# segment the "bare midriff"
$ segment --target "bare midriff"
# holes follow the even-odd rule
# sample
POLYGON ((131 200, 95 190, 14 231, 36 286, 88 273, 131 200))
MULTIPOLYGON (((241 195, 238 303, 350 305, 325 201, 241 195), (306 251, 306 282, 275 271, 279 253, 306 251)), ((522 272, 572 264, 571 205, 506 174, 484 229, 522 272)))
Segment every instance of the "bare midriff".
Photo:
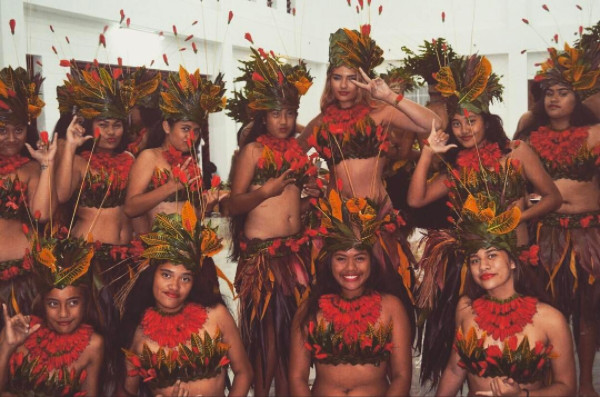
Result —
POLYGON ((381 363, 379 367, 371 364, 358 365, 342 364, 336 365, 316 363, 316 376, 312 390, 312 396, 384 396, 389 385, 386 379, 387 371, 387 363, 381 363))
MULTIPOLYGON (((300 191, 298 187, 294 185, 288 185, 280 195, 268 198, 248 213, 244 228, 244 234, 249 239, 266 239, 290 236, 297 233, 301 230, 300 207, 300 191)), ((254 185, 249 188, 252 191, 259 189, 259 185, 254 185)))
POLYGON ((99 208, 84 207, 80 207, 77 212, 77 220, 73 227, 72 234, 74 236, 86 238, 90 232, 94 240, 109 244, 122 245, 127 244, 131 241, 133 230, 130 218, 125 215, 121 206, 118 207, 102 208, 99 213, 99 208))
MULTIPOLYGON (((377 200, 388 196, 382 181, 383 170, 385 162, 384 157, 373 157, 364 159, 350 159, 344 160, 334 166, 334 175, 342 181, 342 195, 347 198, 354 197, 368 197, 377 200)), ((336 183, 335 180, 330 183, 336 183)))
POLYGON ((599 203, 600 197, 599 184, 599 180, 589 181, 579 181, 568 179, 559 179, 554 181, 561 194, 563 200, 561 207, 555 212, 562 214, 576 214, 593 211, 599 211, 599 203))

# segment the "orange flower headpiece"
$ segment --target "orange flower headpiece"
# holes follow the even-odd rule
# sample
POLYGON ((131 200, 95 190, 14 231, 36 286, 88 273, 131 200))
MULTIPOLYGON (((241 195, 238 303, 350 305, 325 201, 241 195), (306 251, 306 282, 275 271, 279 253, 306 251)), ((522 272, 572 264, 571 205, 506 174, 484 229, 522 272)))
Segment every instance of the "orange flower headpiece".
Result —
POLYGON ((250 121, 256 111, 282 109, 298 109, 301 96, 305 95, 312 84, 313 78, 310 74, 304 61, 299 60, 298 64, 293 66, 282 62, 271 52, 267 53, 261 49, 256 50, 251 47, 251 61, 241 61, 244 67, 238 68, 244 73, 234 81, 239 82, 244 82, 245 86, 242 92, 234 91, 234 98, 230 100, 227 107, 229 116, 244 124, 250 121))
POLYGON ((479 56, 474 54, 468 57, 464 57, 454 60, 447 66, 441 68, 434 77, 437 82, 436 88, 443 96, 447 98, 447 108, 450 115, 460 113, 462 109, 476 113, 488 112, 489 106, 493 99, 501 100, 503 87, 499 82, 499 78, 496 74, 492 72, 492 67, 488 59, 484 56, 479 56))
POLYGON ((82 238, 68 237, 65 227, 50 233, 47 226, 45 235, 41 235, 35 230, 30 236, 31 248, 35 278, 41 289, 52 288, 64 289, 68 286, 76 285, 89 279, 90 265, 95 251, 91 236, 87 240, 82 238))
POLYGON ((201 124, 207 119, 209 113, 219 112, 226 106, 225 85, 222 73, 218 74, 214 82, 201 76, 199 69, 190 75, 184 67, 180 65, 179 73, 170 73, 162 92, 159 105, 165 119, 184 120, 192 121, 201 124))
POLYGON ((151 233, 139 236, 147 246, 141 255, 143 258, 166 261, 183 265, 191 271, 201 266, 205 258, 214 256, 223 249, 222 239, 217 236, 217 228, 212 227, 210 223, 204 226, 203 219, 198 220, 195 210, 189 201, 186 201, 182 208, 182 214, 158 214, 155 219, 151 233))
POLYGON ((45 104, 39 97, 39 91, 43 78, 38 74, 30 78, 29 73, 24 69, 20 67, 13 69, 9 66, 0 70, 0 128, 8 123, 17 125, 19 124, 28 125, 41 114, 42 109, 45 104))
POLYGON ((546 61, 541 64, 541 68, 535 77, 535 80, 540 82, 544 89, 556 84, 562 84, 570 87, 583 98, 599 91, 599 50, 597 45, 596 51, 576 47, 572 47, 566 42, 563 52, 553 48, 548 49, 550 57, 546 61))
POLYGON ((360 31, 343 28, 330 35, 329 44, 329 58, 330 68, 345 66, 354 69, 362 68, 371 78, 375 77, 373 69, 383 62, 383 51, 370 36, 371 25, 362 25, 360 31))

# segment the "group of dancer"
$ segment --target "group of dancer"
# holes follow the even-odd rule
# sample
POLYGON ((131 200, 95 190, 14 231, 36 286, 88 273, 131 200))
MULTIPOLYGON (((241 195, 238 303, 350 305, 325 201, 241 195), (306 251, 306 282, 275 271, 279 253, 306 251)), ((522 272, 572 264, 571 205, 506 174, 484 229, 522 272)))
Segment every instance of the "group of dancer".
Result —
POLYGON ((166 76, 142 67, 131 71, 94 64, 81 68, 73 61, 65 84, 57 89, 61 119, 52 137, 34 128, 44 103, 39 98, 41 78, 10 67, 0 70, 0 242, 0 299, 4 308, 0 341, 0 390, 13 395, 153 395, 170 396, 223 395, 268 395, 273 381, 276 395, 410 395, 413 347, 421 353, 421 382, 436 395, 456 395, 467 378, 470 395, 593 395, 592 366, 599 335, 599 119, 582 101, 599 94, 599 26, 573 46, 552 50, 535 78, 543 94, 511 141, 499 117, 488 111, 492 100, 501 100, 503 87, 485 55, 458 56, 441 40, 414 57, 432 70, 401 68, 376 78, 374 69, 384 61, 367 25, 358 30, 341 29, 330 36, 329 63, 320 114, 304 127, 296 123, 300 100, 313 83, 305 63, 283 64, 272 52, 251 48, 251 59, 241 63, 243 88, 227 100, 221 74, 212 80, 183 68, 166 76), (203 178, 196 151, 209 113, 223 110, 243 125, 238 138, 240 149, 232 158, 229 195, 203 178), (420 258, 415 257, 406 238, 418 222, 411 210, 442 201, 449 215, 441 227, 428 229, 420 258), (231 257, 239 263, 232 283, 212 258, 223 248, 221 232, 205 218, 217 205, 230 217, 231 257), (404 97, 403 89, 420 70, 432 82, 432 103, 424 107, 404 97), (384 182, 398 161, 415 164, 406 187, 384 182), (219 277, 233 290, 240 313, 233 317, 222 298, 219 277), (393 203, 387 191, 407 190, 405 203, 393 203), (581 378, 577 385, 572 334, 576 342, 581 378), (310 385, 310 368, 315 367, 315 378, 310 385), (328 168, 317 168, 321 158, 328 168))

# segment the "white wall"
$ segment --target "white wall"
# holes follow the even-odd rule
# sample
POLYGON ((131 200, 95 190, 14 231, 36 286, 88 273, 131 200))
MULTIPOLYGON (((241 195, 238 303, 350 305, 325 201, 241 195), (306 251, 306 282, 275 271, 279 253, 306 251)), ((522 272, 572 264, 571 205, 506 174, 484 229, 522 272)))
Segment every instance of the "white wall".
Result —
MULTIPOLYGON (((495 72, 503 76, 501 82, 505 87, 504 104, 494 104, 491 109, 503 118, 507 132, 511 135, 520 116, 527 108, 527 80, 537 72, 533 64, 544 59, 554 34, 558 32, 560 45, 565 41, 572 43, 579 25, 590 26, 599 19, 599 1, 581 0, 582 12, 575 7, 575 3, 562 0, 545 0, 550 12, 544 10, 540 0, 430 0, 426 1, 392 0, 372 0, 372 8, 356 13, 357 0, 349 7, 346 0, 296 0, 296 17, 285 12, 286 0, 277 0, 275 8, 268 8, 264 0, 1 0, 0 5, 0 67, 25 65, 25 53, 39 56, 43 65, 45 109, 40 119, 41 128, 51 129, 58 117, 55 87, 62 83, 66 69, 59 66, 59 59, 71 59, 116 63, 117 57, 122 57, 125 65, 138 66, 155 60, 154 67, 175 71, 181 62, 188 69, 200 68, 201 72, 212 76, 218 71, 224 72, 228 90, 233 88, 232 80, 239 74, 237 60, 248 56, 250 44, 243 38, 246 32, 251 33, 256 47, 262 47, 295 58, 305 58, 314 77, 314 85, 300 103, 299 122, 305 124, 317 114, 327 66, 329 34, 340 27, 358 28, 360 24, 372 22, 372 35, 384 50, 387 61, 394 62, 402 57, 401 46, 406 45, 415 50, 422 41, 442 36, 447 38, 456 51, 463 54, 478 52, 490 58, 495 72), (130 29, 119 28, 120 8, 132 19, 130 29), (110 27, 106 33, 107 49, 98 47, 98 36, 106 24, 110 27), (192 33, 199 51, 196 56, 183 38, 192 33), (13 17, 17 22, 16 34, 12 37, 7 23, 13 17), (226 23, 229 10, 235 13, 230 26, 226 23), (170 66, 163 65, 162 53, 168 54, 170 66), (179 37, 174 37, 172 30, 174 24, 178 27, 179 37), (59 57, 51 51, 52 44, 58 49, 59 57), (383 14, 378 16, 377 7, 383 5, 383 14), (164 31, 164 40, 159 40, 158 31, 164 31), (64 35, 69 35, 71 45, 66 44, 64 35), (441 19, 443 10, 447 16, 444 24, 441 19), (523 23, 522 18, 530 20, 530 26, 523 23), (50 23, 55 28, 54 35, 49 28, 50 23), (187 47, 187 51, 179 52, 179 47, 187 47)), ((231 154, 236 147, 236 132, 239 127, 222 112, 210 116, 211 134, 211 158, 224 178, 229 172, 231 154)))

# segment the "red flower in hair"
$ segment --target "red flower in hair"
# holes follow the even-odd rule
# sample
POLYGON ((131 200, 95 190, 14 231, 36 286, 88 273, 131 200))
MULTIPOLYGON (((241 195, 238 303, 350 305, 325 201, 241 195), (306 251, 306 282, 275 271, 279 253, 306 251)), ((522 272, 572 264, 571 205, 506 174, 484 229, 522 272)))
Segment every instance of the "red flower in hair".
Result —
POLYGON ((245 32, 244 38, 250 42, 252 44, 254 44, 251 34, 247 32, 246 34, 245 32))
POLYGON ((16 22, 15 19, 10 19, 9 21, 10 31, 11 29, 11 34, 14 35, 15 31, 16 22))

